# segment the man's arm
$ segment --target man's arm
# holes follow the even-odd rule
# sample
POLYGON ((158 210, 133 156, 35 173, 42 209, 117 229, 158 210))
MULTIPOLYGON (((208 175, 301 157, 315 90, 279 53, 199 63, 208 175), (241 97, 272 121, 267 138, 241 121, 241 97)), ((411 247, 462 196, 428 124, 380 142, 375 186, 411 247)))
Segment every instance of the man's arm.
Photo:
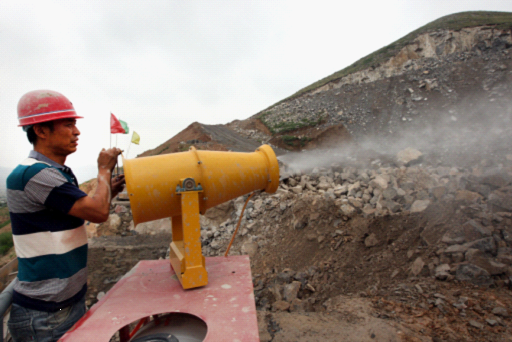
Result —
POLYGON ((110 201, 112 197, 111 188, 111 174, 113 169, 117 162, 117 158, 121 151, 119 148, 112 148, 107 150, 103 149, 100 153, 98 159, 98 170, 97 187, 94 195, 83 197, 76 201, 68 213, 70 215, 77 217, 96 223, 100 223, 104 222, 108 219, 110 206, 110 201))

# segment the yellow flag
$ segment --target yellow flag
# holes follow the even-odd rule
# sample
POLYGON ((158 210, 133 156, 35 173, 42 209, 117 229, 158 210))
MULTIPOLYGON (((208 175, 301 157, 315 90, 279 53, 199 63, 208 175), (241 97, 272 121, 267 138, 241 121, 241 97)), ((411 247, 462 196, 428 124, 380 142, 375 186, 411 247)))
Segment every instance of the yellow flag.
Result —
POLYGON ((140 142, 140 137, 134 130, 133 133, 132 137, 131 142, 137 144, 137 146, 140 142))

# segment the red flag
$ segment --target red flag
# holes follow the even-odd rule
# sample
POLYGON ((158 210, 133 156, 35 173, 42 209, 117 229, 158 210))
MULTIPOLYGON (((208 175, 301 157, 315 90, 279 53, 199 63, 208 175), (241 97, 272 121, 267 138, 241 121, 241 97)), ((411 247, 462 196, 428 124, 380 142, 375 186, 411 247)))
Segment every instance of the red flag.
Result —
POLYGON ((113 113, 111 113, 110 125, 111 127, 111 134, 121 133, 125 133, 125 131, 118 119, 115 117, 113 113))

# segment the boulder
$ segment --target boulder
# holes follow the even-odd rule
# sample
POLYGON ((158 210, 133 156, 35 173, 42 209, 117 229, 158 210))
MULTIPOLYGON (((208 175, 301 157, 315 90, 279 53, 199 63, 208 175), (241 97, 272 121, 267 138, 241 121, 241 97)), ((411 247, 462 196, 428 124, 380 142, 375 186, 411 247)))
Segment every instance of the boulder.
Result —
POLYGON ((110 236, 119 235, 119 228, 121 228, 122 222, 120 217, 116 214, 110 214, 107 220, 103 223, 97 226, 96 230, 98 236, 110 236))
POLYGON ((430 202, 430 200, 417 200, 413 202, 410 209, 411 213, 421 212, 425 210, 429 206, 430 202))
POLYGON ((396 158, 398 163, 402 165, 408 166, 421 162, 423 157, 423 154, 419 151, 413 148, 408 148, 406 149, 401 151, 397 153, 396 158))
POLYGON ((353 216, 356 212, 356 209, 350 205, 348 204, 343 204, 340 208, 343 214, 349 217, 353 216))
POLYGON ((379 175, 378 175, 372 180, 371 180, 369 185, 373 187, 374 188, 386 189, 388 186, 388 182, 383 176, 379 175))
POLYGON ((501 169, 497 169, 499 170, 491 170, 485 173, 481 178, 481 183, 488 185, 495 189, 500 188, 506 187, 508 185, 512 182, 512 177, 501 169))
POLYGON ((447 188, 444 186, 436 186, 438 187, 431 188, 431 190, 430 191, 436 200, 440 201, 447 192, 447 188))
POLYGON ((474 220, 470 220, 465 223, 461 226, 453 229, 449 231, 443 236, 442 241, 449 244, 470 242, 476 240, 491 236, 491 232, 488 228, 484 227, 474 220))
POLYGON ((416 276, 417 276, 422 272, 425 265, 425 264, 421 257, 418 257, 413 263, 411 267, 411 272, 416 276))
POLYGON ((242 254, 246 254, 250 256, 249 257, 253 258, 256 255, 258 248, 259 247, 257 242, 247 242, 243 244, 241 250, 242 254))
POLYGON ((369 247, 373 247, 379 244, 379 242, 375 234, 373 233, 366 237, 366 238, 364 242, 366 247, 371 248, 369 247))
POLYGON ((449 272, 450 272, 451 268, 449 264, 444 264, 437 266, 435 270, 435 275, 436 279, 441 280, 447 280, 451 278, 449 277, 452 277, 449 272))
POLYGON ((512 212, 512 189, 505 189, 509 191, 501 191, 502 189, 494 191, 490 194, 488 199, 487 204, 489 208, 492 212, 512 212))
POLYGON ((297 299, 298 291, 299 291, 301 286, 301 282, 297 281, 294 281, 289 284, 284 285, 283 292, 283 299, 288 302, 290 303, 291 302, 295 299, 297 299))
POLYGON ((395 213, 401 210, 401 205, 398 203, 391 200, 382 200, 380 203, 383 208, 387 208, 390 212, 395 213))
POLYGON ((489 273, 485 270, 475 265, 471 264, 460 264, 457 268, 455 274, 455 278, 460 281, 467 281, 475 284, 481 286, 487 286, 493 284, 493 281, 489 273))
POLYGON ((298 186, 291 187, 289 190, 295 194, 297 194, 297 195, 302 193, 303 191, 303 189, 301 185, 296 185, 298 186))
POLYGON ((480 202, 483 198, 483 196, 475 192, 470 191, 466 190, 457 190, 455 198, 457 201, 461 201, 469 203, 475 203, 480 202))
POLYGON ((97 224, 91 222, 87 222, 85 226, 87 235, 87 238, 93 238, 98 236, 97 229, 97 224))
POLYGON ((328 182, 324 181, 320 182, 317 186, 317 189, 321 190, 325 190, 324 191, 332 187, 330 185, 328 182))
POLYGON ((133 220, 130 224, 130 230, 135 230, 138 234, 149 235, 154 235, 162 233, 167 233, 172 232, 172 224, 170 218, 161 219, 142 223, 137 225, 137 227, 133 227, 133 220))
POLYGON ((272 307, 273 311, 288 311, 290 307, 290 303, 283 301, 276 301, 273 305, 272 307))
POLYGON ((348 193, 348 185, 339 185, 334 188, 334 193, 336 197, 340 197, 340 196, 348 193))
POLYGON ((398 197, 397 190, 391 187, 389 187, 383 191, 382 194, 385 199, 390 200, 394 200, 398 197))
POLYGON ((493 237, 489 237, 487 238, 481 239, 470 242, 463 245, 468 249, 472 248, 480 250, 483 252, 488 253, 493 255, 497 255, 497 247, 495 239, 493 237))

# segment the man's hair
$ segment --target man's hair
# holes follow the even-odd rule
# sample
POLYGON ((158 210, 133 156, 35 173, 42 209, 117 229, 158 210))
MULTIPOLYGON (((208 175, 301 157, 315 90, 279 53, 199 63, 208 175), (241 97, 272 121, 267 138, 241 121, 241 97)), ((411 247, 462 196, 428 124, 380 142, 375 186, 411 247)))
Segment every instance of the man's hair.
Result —
MULTIPOLYGON (((30 143, 35 146, 38 137, 37 136, 34 130, 34 125, 27 130, 27 137, 30 143)), ((54 128, 54 123, 53 121, 50 121, 46 122, 39 123, 36 125, 40 125, 40 126, 49 128, 50 132, 53 132, 54 128)))

